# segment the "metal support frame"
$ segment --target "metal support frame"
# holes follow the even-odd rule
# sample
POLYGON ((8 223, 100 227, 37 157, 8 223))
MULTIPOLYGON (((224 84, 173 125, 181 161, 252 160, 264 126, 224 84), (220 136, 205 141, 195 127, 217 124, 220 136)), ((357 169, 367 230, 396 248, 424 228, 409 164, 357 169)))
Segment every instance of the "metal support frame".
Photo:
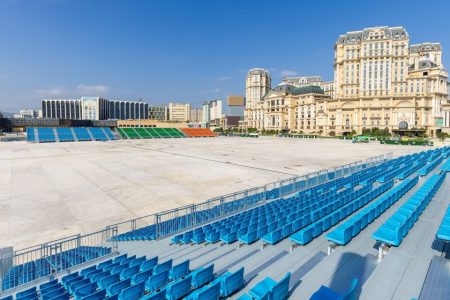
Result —
POLYGON ((388 244, 384 243, 383 243, 379 246, 378 251, 378 263, 379 261, 380 263, 383 258, 387 253, 390 247, 388 244))
POLYGON ((339 244, 332 242, 330 242, 328 246, 328 248, 327 255, 331 255, 334 251, 339 245, 339 244))

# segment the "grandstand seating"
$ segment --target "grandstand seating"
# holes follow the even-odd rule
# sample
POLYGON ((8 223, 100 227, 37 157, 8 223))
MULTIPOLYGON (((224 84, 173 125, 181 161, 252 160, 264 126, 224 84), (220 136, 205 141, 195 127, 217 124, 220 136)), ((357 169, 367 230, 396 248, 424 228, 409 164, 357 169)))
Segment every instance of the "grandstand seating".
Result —
POLYGON ((59 140, 60 142, 71 141, 75 141, 75 139, 70 128, 66 128, 62 127, 64 128, 56 128, 56 132, 59 140))
POLYGON ((92 138, 87 129, 88 128, 82 127, 74 127, 73 130, 76 136, 78 141, 91 141, 92 139, 92 138))
POLYGON ((53 128, 37 128, 38 134, 38 139, 40 143, 51 142, 56 142, 56 139, 53 128))
MULTIPOLYGON (((16 293, 15 299, 183 299, 188 300, 236 297, 236 293, 247 286, 248 290, 237 299, 287 299, 292 291, 290 271, 282 278, 287 271, 285 266, 304 254, 288 258, 282 262, 284 271, 268 272, 272 265, 276 270, 276 256, 272 250, 294 243, 304 245, 325 232, 328 241, 341 245, 346 245, 418 184, 420 176, 428 176, 425 181, 418 189, 373 235, 376 240, 394 246, 398 246, 429 203, 445 178, 446 172, 429 175, 443 160, 449 152, 442 148, 404 156, 356 171, 346 176, 335 178, 329 174, 324 175, 330 180, 300 190, 293 188, 291 194, 280 199, 280 188, 267 192, 274 198, 260 203, 256 194, 254 205, 247 206, 249 198, 241 199, 219 206, 168 220, 158 225, 152 225, 118 235, 118 241, 155 239, 157 231, 168 233, 178 232, 170 239, 173 244, 187 245, 220 242, 224 244, 239 243, 239 249, 260 240, 263 245, 276 244, 287 238, 284 244, 274 247, 270 251, 253 249, 229 262, 217 262, 224 253, 237 253, 236 248, 214 246, 198 247, 192 251, 185 246, 167 249, 163 242, 155 244, 162 255, 147 258, 148 253, 141 250, 133 255, 126 253, 74 272, 59 279, 53 279, 41 285, 16 293), (255 267, 244 277, 244 268, 240 263, 247 258, 260 256, 270 258, 258 265, 253 261, 249 264, 255 267), (196 260, 211 251, 219 251, 220 255, 215 255, 196 260), (199 251, 188 258, 179 254, 199 251), (257 284, 251 280, 256 276, 268 276, 259 278, 257 284), (194 219, 194 224, 203 223, 196 227, 191 227, 194 219), (234 272, 226 271, 235 268, 234 272)), ((89 259, 80 257, 80 253, 65 253, 57 257, 49 257, 29 265, 16 266, 10 271, 13 284, 5 289, 48 275, 54 270, 63 270, 89 259), (46 275, 38 276, 39 271, 46 275)), ((341 283, 338 279, 329 287, 321 286, 310 299, 357 299, 358 287, 364 284, 353 278, 349 291, 340 294, 331 289, 341 283)), ((445 241, 450 240, 450 205, 435 237, 445 241)), ((297 283, 301 282, 299 276, 316 263, 314 257, 295 267, 292 278, 297 283)), ((351 269, 342 266, 342 277, 352 278, 356 265, 352 265, 351 269)), ((142 130, 135 130, 136 135, 145 136, 142 130)), ((315 291, 322 283, 310 291, 315 291)), ((330 280, 328 272, 325 277, 330 280)))
POLYGON ((91 134, 94 139, 94 140, 99 141, 105 141, 109 140, 109 137, 108 137, 103 129, 104 128, 94 127, 92 128, 87 129, 90 130, 91 134))
POLYGON ((51 255, 23 264, 15 266, 9 270, 2 282, 2 289, 5 290, 21 284, 29 282, 35 279, 47 276, 54 271, 60 271, 99 257, 107 255, 111 253, 111 248, 107 247, 90 247, 83 246, 68 250, 56 255, 51 255))
POLYGON ((185 136, 181 131, 175 128, 164 128, 150 127, 146 128, 142 127, 119 127, 118 130, 119 133, 123 139, 140 139, 163 138, 180 138, 185 136))
POLYGON ((191 271, 188 266, 189 260, 171 267, 171 260, 159 264, 155 264, 148 270, 147 262, 157 263, 158 256, 148 260, 144 257, 138 258, 134 256, 129 257, 125 254, 65 276, 61 280, 55 279, 48 282, 16 294, 15 299, 61 299, 102 299, 106 298, 129 299, 140 299, 145 295, 144 299, 179 299, 183 298, 187 300, 216 299, 229 296, 241 288, 244 283, 244 269, 242 268, 233 273, 227 272, 219 276, 214 275, 214 264, 191 271))
POLYGON ((48 142, 62 142, 85 141, 93 141, 91 140, 102 141, 115 140, 116 138, 112 132, 110 128, 92 127, 93 128, 80 127, 76 127, 38 128, 29 127, 27 130, 27 142, 37 142, 41 143, 48 142))
POLYGON ((450 205, 449 205, 444 216, 442 220, 439 228, 437 234, 437 238, 444 241, 450 241, 450 205))
POLYGON ((326 237, 329 241, 341 245, 345 245, 352 240, 351 239, 357 235, 377 218, 386 210, 408 192, 411 188, 417 184, 418 180, 418 176, 415 176, 414 179, 407 179, 397 186, 383 195, 373 203, 366 207, 351 218, 343 223, 334 230, 327 234, 326 237))
POLYGON ((216 134, 209 129, 207 128, 182 128, 181 131, 188 137, 213 137, 217 136, 216 134))
POLYGON ((36 142, 37 134, 35 132, 35 128, 28 127, 27 130, 27 141, 30 142, 36 142))
POLYGON ((433 197, 445 178, 446 173, 432 175, 411 198, 407 201, 382 225, 378 229, 372 236, 377 241, 393 246, 399 246, 403 239, 408 233, 421 214, 433 197))

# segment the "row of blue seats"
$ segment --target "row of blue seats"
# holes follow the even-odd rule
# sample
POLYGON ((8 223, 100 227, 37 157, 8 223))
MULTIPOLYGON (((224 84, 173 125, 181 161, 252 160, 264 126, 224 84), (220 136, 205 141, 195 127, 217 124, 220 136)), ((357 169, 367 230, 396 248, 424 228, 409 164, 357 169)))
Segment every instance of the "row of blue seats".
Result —
POLYGON ((442 220, 439 228, 437 234, 437 238, 444 241, 450 241, 450 205, 449 205, 444 216, 442 220))
POLYGON ((450 159, 449 159, 445 161, 440 168, 440 171, 445 172, 450 172, 450 159))
POLYGON ((439 156, 428 164, 421 168, 418 172, 419 175, 424 176, 428 175, 436 166, 442 162, 444 158, 443 155, 439 155, 439 156))
MULTIPOLYGON (((205 241, 209 243, 214 243, 220 240, 226 243, 232 243, 238 239, 247 244, 251 243, 263 236, 282 227, 288 223, 292 223, 297 219, 305 214, 314 214, 313 218, 320 215, 319 209, 326 201, 330 201, 334 198, 335 190, 333 195, 330 195, 329 199, 318 201, 316 197, 305 197, 296 203, 289 200, 272 202, 264 205, 207 225, 174 237, 172 240, 175 243, 188 243, 192 242, 197 243, 201 243, 205 241), (256 232, 260 232, 253 238, 248 237, 255 235, 256 232)), ((343 196, 348 196, 352 189, 346 189, 340 193, 343 196)))
POLYGON ((400 207, 389 219, 376 230, 372 236, 377 241, 394 246, 399 246, 404 238, 408 233, 433 197, 444 180, 446 173, 432 175, 420 188, 417 192, 400 207))
MULTIPOLYGON (((290 223, 286 222, 281 222, 280 226, 266 230, 265 226, 270 225, 270 221, 265 224, 257 219, 245 219, 245 215, 252 214, 259 211, 265 207, 273 206, 277 202, 273 202, 262 207, 256 208, 211 224, 206 225, 197 229, 180 234, 175 236, 172 241, 175 243, 201 243, 205 241, 212 243, 221 240, 226 243, 230 243, 238 239, 242 242, 247 244, 251 243, 264 236, 267 243, 275 243, 279 241, 302 227, 307 225, 300 221, 290 223), (247 226, 252 222, 250 227, 247 226), (244 215, 244 217, 239 216, 244 215)), ((296 195, 298 203, 289 203, 286 199, 280 200, 289 208, 287 211, 290 213, 299 207, 294 205, 306 205, 300 201, 301 196, 296 195)), ((274 216, 278 218, 290 217, 292 222, 297 216, 287 215, 286 209, 282 209, 283 215, 274 216)), ((313 201, 317 207, 323 206, 324 202, 320 203, 318 197, 313 201)), ((386 166, 372 168, 387 171, 386 166)), ((397 162, 395 160, 390 162, 391 166, 396 166, 397 162)), ((353 186, 358 182, 354 180, 347 186, 353 186)), ((340 177, 341 184, 348 183, 340 177)), ((280 207, 276 207, 274 211, 281 211, 280 207)), ((406 159, 403 157, 397 161, 402 162, 406 159)), ((307 189, 302 196, 309 194, 307 189)), ((366 171, 361 172, 367 178, 366 171)), ((412 154, 411 159, 416 158, 412 154)), ((372 178, 377 178, 378 174, 372 178)), ((316 220, 317 216, 311 220, 316 220)), ((337 187, 333 186, 334 190, 337 187)), ((272 214, 270 217, 274 217, 272 214)))
POLYGON ((151 225, 117 235, 114 239, 119 241, 150 240, 157 238, 157 231, 162 236, 167 235, 180 230, 184 228, 189 227, 193 224, 203 223, 221 216, 245 209, 246 207, 255 205, 265 198, 260 194, 256 194, 240 199, 218 205, 211 208, 189 214, 164 221, 156 225, 151 225))
POLYGON ((408 159, 403 160, 401 164, 396 165, 393 169, 391 169, 389 173, 382 177, 377 180, 379 182, 385 182, 391 179, 395 178, 400 179, 404 179, 408 176, 413 173, 416 168, 425 165, 427 161, 427 157, 432 153, 419 153, 410 155, 408 159), (416 166, 419 164, 421 166, 416 166))
MULTIPOLYGON (((161 235, 166 235, 180 230, 184 228, 216 218, 220 216, 244 209, 250 205, 256 204, 260 201, 266 198, 264 195, 256 194, 258 195, 249 196, 244 199, 237 200, 202 211, 197 211, 193 214, 190 214, 165 221, 159 224, 157 229, 156 225, 151 225, 121 234, 115 237, 115 239, 120 241, 143 240, 151 240, 156 238, 157 230, 161 235)), ((378 172, 383 170, 383 166, 379 165, 380 166, 369 167, 346 177, 341 177, 314 187, 307 190, 311 192, 321 193, 322 189, 326 189, 343 181, 349 183, 353 183, 353 186, 361 181, 360 179, 365 178, 376 168, 378 172)), ((307 182, 306 180, 297 183, 293 183, 293 190, 305 187, 307 182)), ((265 193, 269 194, 272 192, 272 198, 278 197, 279 190, 275 191, 268 191, 265 193)), ((316 177, 307 180, 312 180, 319 181, 316 177)), ((385 162, 387 163, 391 163, 396 160, 385 162)))
POLYGON ((250 289, 249 294, 244 294, 237 299, 239 300, 253 300, 251 299, 260 300, 284 300, 288 298, 289 294, 289 286, 291 274, 289 271, 279 282, 276 281, 270 277, 267 277, 263 280, 258 283, 252 288, 250 289))
MULTIPOLYGON (((72 297, 76 300, 85 299, 89 300, 100 299, 139 299, 146 294, 145 299, 171 299, 175 300, 183 298, 192 300, 203 299, 218 299, 222 297, 227 297, 241 288, 244 284, 243 279, 244 267, 233 273, 227 272, 218 277, 214 278, 214 265, 199 268, 193 271, 189 270, 189 259, 172 267, 172 259, 158 265, 158 256, 148 260, 143 257, 137 258, 133 256, 129 257, 125 254, 63 277, 61 281, 53 280, 40 286, 39 291, 35 287, 16 294, 16 299, 24 300, 51 299, 68 299, 72 297)), ((12 296, 4 299, 13 299, 12 296)))
POLYGON ((338 206, 325 216, 309 225, 290 237, 290 241, 296 244, 304 245, 307 244, 327 230, 352 214, 359 209, 389 189, 393 186, 393 181, 391 180, 371 190, 367 193, 361 194, 355 199, 347 202, 342 203, 342 205, 338 206))
POLYGON ((54 142, 58 141, 62 142, 75 141, 89 141, 93 140, 100 141, 115 140, 116 138, 112 132, 110 128, 106 127, 102 128, 98 127, 93 127, 89 128, 85 127, 68 127, 46 128, 38 128, 28 127, 27 130, 27 141, 32 142, 54 142), (35 128, 37 132, 37 136, 35 133, 35 128))
POLYGON ((2 290, 6 290, 42 277, 48 276, 55 271, 60 271, 96 258, 111 254, 111 247, 105 247, 81 246, 76 248, 72 249, 56 254, 37 259, 36 260, 15 266, 10 269, 2 280, 2 290))
POLYGON ((388 191, 373 203, 370 204, 348 220, 326 235, 326 239, 334 243, 341 245, 345 245, 349 242, 364 229, 383 213, 393 204, 406 194, 411 188, 417 184, 418 180, 418 176, 416 176, 412 179, 407 179, 402 182, 391 190, 388 191))

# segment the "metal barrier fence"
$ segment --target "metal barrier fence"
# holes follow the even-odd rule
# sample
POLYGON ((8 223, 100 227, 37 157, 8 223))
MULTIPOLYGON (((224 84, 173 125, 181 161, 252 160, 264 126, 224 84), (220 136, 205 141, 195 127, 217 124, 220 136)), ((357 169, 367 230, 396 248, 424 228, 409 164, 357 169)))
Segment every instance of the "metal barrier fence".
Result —
POLYGON ((325 169, 300 176, 294 177, 268 184, 262 187, 253 188, 211 199, 199 204, 190 205, 134 219, 111 225, 100 231, 85 235, 74 235, 42 244, 15 251, 9 248, 0 249, 0 290, 4 291, 26 283, 36 279, 56 274, 71 267, 82 263, 118 251, 116 237, 120 234, 141 229, 147 230, 155 239, 163 237, 178 231, 216 219, 223 216, 241 211, 253 206, 265 203, 269 200, 289 195, 311 187, 381 163, 392 158, 392 153, 379 156, 333 168, 325 169))
POLYGON ((117 242, 113 241, 109 242, 117 233, 117 228, 112 227, 103 230, 85 235, 75 235, 34 246, 14 251, 11 247, 0 249, 0 291, 11 289, 39 278, 54 275, 71 267, 78 265, 87 261, 101 257, 117 251, 117 242))
POLYGON ((119 235, 125 233, 139 229, 145 230, 145 235, 153 239, 157 239, 174 233, 178 231, 210 221, 229 214, 241 211, 258 204, 262 204, 271 199, 283 197, 313 186, 321 184, 326 182, 381 163, 392 158, 392 153, 382 155, 370 158, 364 161, 359 161, 336 167, 321 170, 303 175, 290 178, 268 184, 262 187, 253 188, 238 192, 214 198, 202 203, 185 206, 111 225, 117 227, 119 235))

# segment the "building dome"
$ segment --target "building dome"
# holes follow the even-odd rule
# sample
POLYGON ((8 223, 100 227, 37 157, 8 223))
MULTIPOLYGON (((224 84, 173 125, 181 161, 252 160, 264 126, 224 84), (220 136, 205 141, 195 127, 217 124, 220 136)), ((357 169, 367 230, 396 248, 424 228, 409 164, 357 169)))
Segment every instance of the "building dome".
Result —
POLYGON ((317 94, 324 94, 324 92, 321 87, 313 85, 309 85, 311 86, 307 86, 296 88, 293 90, 293 94, 295 95, 310 94, 310 93, 317 94))

